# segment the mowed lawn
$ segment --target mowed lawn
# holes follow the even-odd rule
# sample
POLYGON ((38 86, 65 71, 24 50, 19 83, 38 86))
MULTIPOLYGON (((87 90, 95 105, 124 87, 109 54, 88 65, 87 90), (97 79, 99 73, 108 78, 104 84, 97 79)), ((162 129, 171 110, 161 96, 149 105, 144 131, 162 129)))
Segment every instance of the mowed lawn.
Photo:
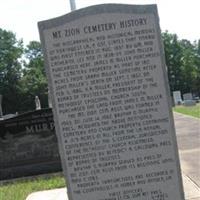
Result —
POLYGON ((60 174, 56 174, 51 175, 47 176, 49 177, 41 176, 37 176, 34 178, 28 178, 21 180, 16 180, 12 182, 2 184, 0 181, 0 200, 25 200, 28 195, 33 192, 44 190, 47 190, 57 188, 65 187, 65 182, 63 176, 60 174))
POLYGON ((173 111, 187 115, 194 116, 192 117, 200 118, 200 103, 199 103, 194 106, 186 106, 182 105, 174 107, 173 110, 173 111))

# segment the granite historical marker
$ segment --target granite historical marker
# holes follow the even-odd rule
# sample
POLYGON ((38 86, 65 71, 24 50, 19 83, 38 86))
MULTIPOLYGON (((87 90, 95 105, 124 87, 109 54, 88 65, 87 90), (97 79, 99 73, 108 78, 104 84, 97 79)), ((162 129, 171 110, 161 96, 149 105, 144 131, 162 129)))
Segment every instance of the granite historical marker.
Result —
POLYGON ((156 5, 144 5, 140 6, 128 5, 108 4, 85 8, 55 19, 39 22, 40 35, 45 56, 45 60, 53 106, 54 117, 62 162, 67 183, 69 199, 74 200, 164 200, 184 200, 179 161, 175 133, 171 109, 167 79, 157 11, 156 5))

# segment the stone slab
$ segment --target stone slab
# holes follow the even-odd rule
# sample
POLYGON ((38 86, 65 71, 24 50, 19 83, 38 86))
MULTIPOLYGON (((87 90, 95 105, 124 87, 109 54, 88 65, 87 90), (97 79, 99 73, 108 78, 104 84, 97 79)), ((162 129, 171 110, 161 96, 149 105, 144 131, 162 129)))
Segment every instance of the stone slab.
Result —
POLYGON ((45 57, 46 67, 53 106, 54 118, 65 177, 68 183, 69 199, 77 200, 134 199, 173 199, 180 200, 184 199, 182 185, 176 140, 172 114, 166 68, 156 5, 145 5, 141 6, 109 4, 89 7, 71 13, 61 17, 39 23, 40 34, 45 57))
POLYGON ((193 98, 192 93, 187 93, 183 94, 183 98, 184 102, 186 100, 193 100, 193 98))
POLYGON ((67 192, 66 188, 60 188, 62 189, 47 190, 45 191, 35 192, 27 196, 26 200, 68 200, 67 193, 67 192))
POLYGON ((200 198, 200 188, 187 176, 183 174, 182 179, 183 177, 183 183, 184 187, 185 197, 186 200, 190 200, 198 198, 200 198))
POLYGON ((195 106, 196 105, 196 101, 194 100, 184 100, 184 105, 187 106, 195 106))
POLYGON ((61 170, 61 163, 58 150, 57 138, 55 132, 52 110, 50 109, 41 109, 17 115, 13 117, 8 119, 0 120, 0 180, 6 180, 15 178, 47 173, 56 172, 61 170))

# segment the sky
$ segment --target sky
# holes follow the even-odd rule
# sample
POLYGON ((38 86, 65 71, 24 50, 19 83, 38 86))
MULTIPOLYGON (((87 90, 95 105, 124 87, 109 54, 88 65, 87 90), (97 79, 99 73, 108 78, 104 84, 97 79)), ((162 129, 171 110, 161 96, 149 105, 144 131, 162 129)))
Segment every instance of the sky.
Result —
MULTIPOLYGON (((29 41, 35 40, 39 41, 39 35, 38 31, 37 22, 56 17, 66 14, 70 12, 70 5, 69 0, 0 0, 0 28, 14 32, 16 35, 17 39, 23 39, 24 43, 28 45, 29 41)), ((192 41, 200 39, 200 22, 199 24, 200 16, 200 0, 76 0, 76 5, 77 9, 86 7, 97 4, 110 3, 138 4, 157 4, 159 13, 161 30, 163 31, 167 30, 171 33, 176 33, 180 39, 187 39, 192 41)))

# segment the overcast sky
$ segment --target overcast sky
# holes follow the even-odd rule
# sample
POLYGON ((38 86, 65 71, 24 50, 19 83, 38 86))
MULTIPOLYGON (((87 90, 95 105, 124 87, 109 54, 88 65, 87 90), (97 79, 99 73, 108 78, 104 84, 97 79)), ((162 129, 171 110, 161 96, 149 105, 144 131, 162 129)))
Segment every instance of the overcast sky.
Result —
MULTIPOLYGON (((15 32, 18 39, 21 38, 24 40, 25 44, 32 40, 39 40, 38 28, 37 27, 37 22, 40 21, 60 16, 70 12, 70 7, 69 0, 4 0, 0 0, 0 28, 1 28, 15 32)), ((192 41, 200 39, 200 10, 200 0, 135 0, 76 0, 77 9, 85 7, 92 5, 106 3, 114 3, 137 4, 157 4, 160 18, 160 23, 162 31, 167 30, 171 33, 176 33, 180 39, 188 39, 192 41)))

